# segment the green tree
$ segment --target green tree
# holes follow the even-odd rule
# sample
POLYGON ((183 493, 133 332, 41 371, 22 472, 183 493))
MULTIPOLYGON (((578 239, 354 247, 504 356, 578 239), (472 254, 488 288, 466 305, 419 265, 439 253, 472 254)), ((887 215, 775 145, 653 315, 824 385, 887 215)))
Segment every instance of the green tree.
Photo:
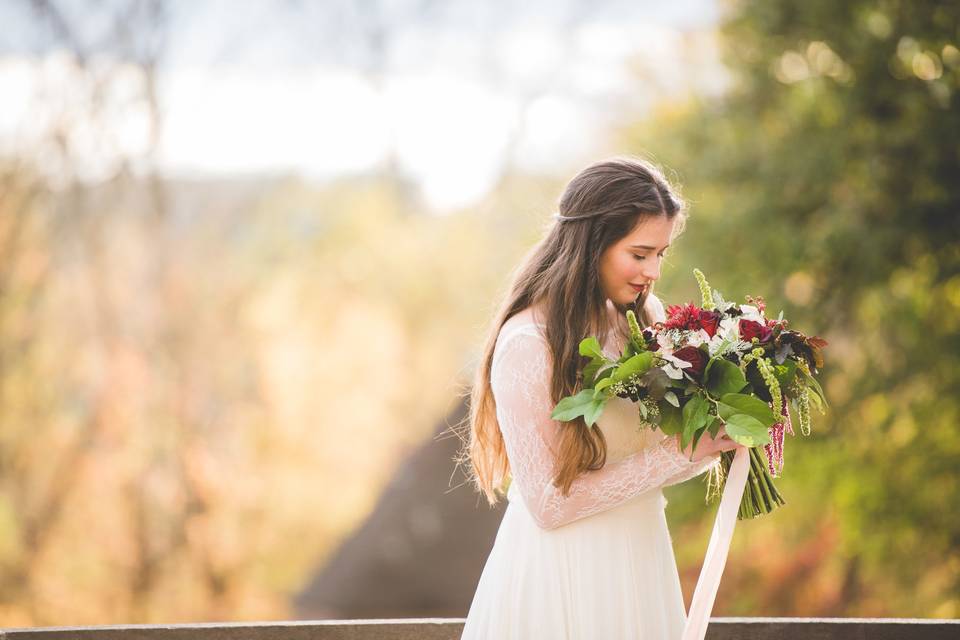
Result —
POLYGON ((815 432, 810 439, 788 439, 786 476, 778 482, 791 506, 779 520, 742 527, 744 566, 757 557, 757 572, 732 568, 732 578, 746 595, 731 605, 743 614, 839 615, 960 616, 960 513, 956 508, 960 438, 958 431, 960 280, 960 202, 959 5, 935 2, 802 2, 758 0, 731 3, 721 31, 724 59, 732 73, 732 87, 722 98, 666 107, 653 122, 640 123, 625 132, 631 148, 657 151, 656 159, 677 170, 694 207, 679 265, 666 279, 693 299, 695 284, 687 266, 700 266, 723 292, 765 294, 774 315, 781 307, 797 328, 829 339, 825 377, 831 409, 827 416, 814 415, 815 432), (777 555, 757 555, 761 543, 783 547, 777 555))

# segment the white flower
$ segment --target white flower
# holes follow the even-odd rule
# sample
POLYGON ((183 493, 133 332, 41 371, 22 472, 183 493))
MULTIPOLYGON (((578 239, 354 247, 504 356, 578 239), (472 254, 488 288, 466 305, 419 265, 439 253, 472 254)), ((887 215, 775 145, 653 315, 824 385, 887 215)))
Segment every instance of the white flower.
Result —
POLYGON ((657 341, 662 350, 667 350, 672 352, 673 346, 673 342, 670 337, 664 332, 660 332, 657 336, 657 341))
POLYGON ((723 343, 724 339, 723 335, 718 331, 710 340, 708 344, 708 350, 710 357, 716 356, 721 344, 723 343))
POLYGON ((747 319, 757 321, 763 323, 763 317, 756 306, 752 305, 744 304, 740 304, 740 309, 743 314, 743 317, 747 319))
POLYGON ((698 347, 711 339, 708 333, 703 329, 699 329, 699 330, 692 332, 688 335, 687 342, 688 345, 698 347))
POLYGON ((682 369, 692 366, 690 362, 665 353, 657 353, 662 358, 667 360, 667 364, 663 365, 662 367, 665 372, 670 378, 679 380, 683 378, 682 369))
POLYGON ((739 339, 739 319, 734 317, 724 317, 720 322, 719 326, 714 338, 720 337, 720 339, 739 339))

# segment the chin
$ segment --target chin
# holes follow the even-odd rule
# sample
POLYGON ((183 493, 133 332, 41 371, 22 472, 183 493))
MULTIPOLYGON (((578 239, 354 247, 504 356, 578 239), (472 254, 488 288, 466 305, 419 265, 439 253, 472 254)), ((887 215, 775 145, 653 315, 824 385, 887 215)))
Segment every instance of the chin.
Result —
POLYGON ((629 294, 623 295, 611 300, 621 311, 625 311, 628 308, 632 307, 637 299, 641 295, 638 293, 633 293, 629 294))
MULTIPOLYGON (((627 303, 626 304, 631 306, 631 307, 635 305, 640 302, 644 294, 639 292, 635 293, 632 293, 627 303)), ((651 295, 648 291, 647 296, 651 295)))

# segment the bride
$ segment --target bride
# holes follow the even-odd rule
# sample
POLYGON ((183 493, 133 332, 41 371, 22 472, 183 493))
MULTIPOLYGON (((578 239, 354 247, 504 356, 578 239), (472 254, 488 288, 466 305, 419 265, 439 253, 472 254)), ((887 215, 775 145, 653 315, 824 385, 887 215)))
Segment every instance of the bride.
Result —
POLYGON ((560 199, 556 221, 515 272, 508 295, 492 325, 471 395, 469 444, 465 449, 473 483, 492 507, 505 492, 508 504, 475 592, 461 639, 680 639, 686 617, 679 579, 665 515, 662 488, 692 478, 719 464, 720 452, 740 447, 721 430, 715 440, 705 433, 694 449, 681 450, 678 436, 667 436, 641 423, 637 407, 628 399, 612 396, 593 429, 581 417, 566 423, 549 418, 559 399, 580 391, 585 358, 578 354, 579 341, 592 334, 599 337, 608 356, 616 359, 629 337, 624 312, 634 307, 642 327, 664 320, 664 306, 652 292, 665 252, 685 226, 684 204, 655 164, 630 156, 619 156, 587 166, 568 183, 560 199))

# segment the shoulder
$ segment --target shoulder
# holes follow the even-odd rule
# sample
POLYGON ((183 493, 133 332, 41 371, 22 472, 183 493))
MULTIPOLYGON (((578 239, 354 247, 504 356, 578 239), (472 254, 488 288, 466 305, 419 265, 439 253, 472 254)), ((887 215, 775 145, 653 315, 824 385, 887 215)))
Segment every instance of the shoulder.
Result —
POLYGON ((512 316, 505 321, 500 330, 497 341, 498 345, 506 342, 514 336, 520 336, 524 335, 543 338, 544 332, 544 325, 538 321, 537 316, 534 314, 533 309, 528 307, 512 316))
POLYGON ((544 332, 544 325, 536 321, 536 317, 529 308, 511 316, 505 321, 498 334, 494 351, 494 363, 502 359, 503 355, 508 352, 515 354, 517 358, 530 358, 546 352, 546 338, 544 332))

